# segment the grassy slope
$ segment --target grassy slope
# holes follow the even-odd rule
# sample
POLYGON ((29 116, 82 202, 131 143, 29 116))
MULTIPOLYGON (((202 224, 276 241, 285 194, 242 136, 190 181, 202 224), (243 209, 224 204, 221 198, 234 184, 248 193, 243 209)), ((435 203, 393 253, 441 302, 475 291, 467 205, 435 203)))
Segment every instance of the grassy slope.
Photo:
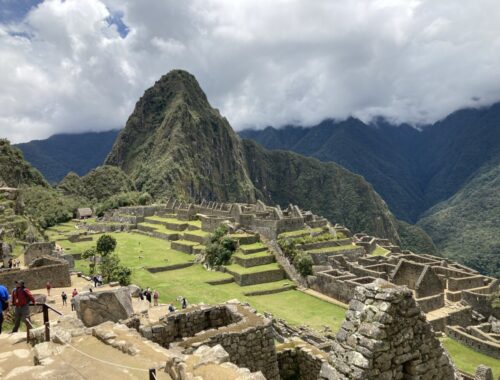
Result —
POLYGON ((473 374, 476 368, 479 364, 483 364, 493 369, 493 378, 500 378, 500 360, 494 358, 480 353, 469 348, 449 338, 446 337, 441 339, 442 344, 450 354, 454 362, 458 368, 466 372, 473 374))
POLYGON ((432 208, 419 223, 431 236, 443 255, 464 263, 473 268, 490 275, 500 277, 500 236, 499 232, 500 218, 500 159, 486 165, 454 196, 432 208))
MULTIPOLYGON (((295 290, 269 295, 247 297, 243 293, 280 287, 292 283, 288 280, 251 286, 241 287, 234 283, 214 286, 206 284, 207 281, 219 280, 232 277, 225 273, 205 270, 202 266, 196 265, 178 270, 151 274, 144 268, 146 267, 192 261, 193 256, 171 250, 169 242, 138 234, 114 233, 113 236, 118 240, 117 251, 123 263, 132 268, 132 281, 143 287, 150 287, 159 290, 161 303, 174 302, 179 295, 185 296, 192 303, 202 303, 210 304, 222 302, 235 298, 249 303, 260 312, 268 312, 295 325, 306 324, 318 330, 326 326, 336 331, 343 322, 346 310, 342 308, 295 290), (138 259, 139 254, 145 259, 138 259)), ((459 367, 467 372, 473 372, 476 366, 481 363, 491 366, 498 375, 500 371, 498 361, 477 353, 449 339, 444 339, 443 343, 459 367)), ((62 237, 60 232, 64 233, 73 232, 74 226, 70 223, 65 223, 49 230, 48 234, 54 239, 62 237)), ((93 242, 70 243, 66 240, 58 242, 63 246, 70 247, 72 252, 80 252, 94 243, 100 235, 96 234, 93 242)), ((76 262, 77 269, 87 272, 88 266, 82 260, 76 262)))
MULTIPOLYGON (((301 324, 305 323, 317 329, 321 329, 325 324, 335 330, 339 327, 344 318, 345 310, 338 306, 328 303, 295 290, 271 295, 247 297, 242 293, 279 287, 291 282, 287 280, 251 286, 241 287, 234 283, 214 286, 206 284, 206 281, 215 280, 232 277, 227 274, 214 271, 207 271, 201 266, 196 264, 190 267, 178 270, 151 274, 144 268, 148 267, 173 264, 191 261, 194 257, 170 249, 170 242, 138 234, 124 233, 112 233, 118 242, 116 251, 124 264, 131 268, 133 273, 132 277, 133 281, 141 286, 154 288, 159 291, 161 302, 173 302, 177 296, 182 295, 188 298, 191 303, 203 302, 208 304, 222 302, 235 298, 249 303, 258 310, 262 312, 269 312, 294 324, 301 324), (144 260, 138 257, 144 255, 144 260)), ((66 240, 59 240, 59 244, 66 248, 70 248, 69 253, 81 252, 95 244, 100 234, 95 234, 92 242, 71 243, 66 240)), ((49 235, 54 238, 62 238, 61 234, 55 231, 68 232, 75 230, 70 223, 49 229, 49 235)), ((76 262, 77 269, 87 271, 89 266, 81 260, 76 262)))

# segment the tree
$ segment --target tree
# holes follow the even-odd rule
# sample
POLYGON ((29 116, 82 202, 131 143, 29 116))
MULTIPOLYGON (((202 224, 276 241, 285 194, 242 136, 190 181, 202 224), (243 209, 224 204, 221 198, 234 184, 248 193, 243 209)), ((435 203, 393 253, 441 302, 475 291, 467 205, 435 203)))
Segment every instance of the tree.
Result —
POLYGON ((95 249, 96 248, 92 248, 85 250, 82 254, 82 258, 84 259, 88 259, 92 258, 92 262, 90 263, 89 264, 89 272, 91 275, 95 273, 96 259, 97 253, 95 249))
POLYGON ((110 235, 103 234, 97 241, 96 249, 97 253, 103 257, 108 255, 114 251, 116 247, 117 243, 115 238, 110 235))
POLYGON ((103 257, 100 264, 100 269, 103 276, 104 282, 118 281, 122 285, 126 285, 130 284, 131 270, 128 268, 120 264, 120 258, 115 254, 110 254, 103 257))
POLYGON ((92 261, 89 265, 89 270, 90 274, 94 274, 96 269, 97 261, 97 257, 100 256, 102 261, 105 257, 109 256, 115 250, 117 243, 115 238, 109 235, 103 234, 98 240, 95 248, 88 249, 82 253, 82 258, 87 259, 92 258, 92 261))

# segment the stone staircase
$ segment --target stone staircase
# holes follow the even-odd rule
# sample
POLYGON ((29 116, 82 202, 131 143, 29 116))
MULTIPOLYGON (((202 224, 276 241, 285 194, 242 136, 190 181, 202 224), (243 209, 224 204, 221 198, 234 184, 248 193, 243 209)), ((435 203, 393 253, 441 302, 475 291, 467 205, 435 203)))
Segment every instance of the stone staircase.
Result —
POLYGON ((240 245, 237 251, 233 254, 232 259, 233 263, 225 267, 225 271, 233 276, 236 283, 241 286, 246 286, 260 284, 271 283, 285 279, 285 273, 281 267, 275 262, 275 258, 265 245, 261 243, 258 235, 248 234, 240 234, 238 235, 230 235, 238 240, 240 245))

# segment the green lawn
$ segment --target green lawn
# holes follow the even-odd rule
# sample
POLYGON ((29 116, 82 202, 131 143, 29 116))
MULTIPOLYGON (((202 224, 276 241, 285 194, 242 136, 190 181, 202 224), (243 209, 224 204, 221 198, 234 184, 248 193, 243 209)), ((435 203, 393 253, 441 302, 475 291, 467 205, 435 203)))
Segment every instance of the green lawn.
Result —
POLYGON ((465 346, 450 338, 446 337, 440 339, 443 345, 448 351, 457 367, 462 370, 471 374, 475 373, 476 368, 480 363, 492 368, 493 372, 493 377, 496 379, 500 377, 500 360, 494 358, 480 353, 470 348, 465 346))
MULTIPOLYGON (((249 303, 260 312, 269 312, 293 324, 301 324, 306 323, 314 328, 319 329, 326 325, 333 329, 337 329, 344 318, 345 310, 339 307, 298 291, 292 290, 270 295, 246 297, 244 293, 260 290, 275 289, 293 283, 288 280, 284 280, 271 283, 242 287, 234 283, 219 285, 207 285, 207 281, 219 280, 233 277, 226 273, 205 270, 202 266, 196 264, 190 267, 177 270, 155 273, 148 272, 145 268, 191 261, 193 256, 172 250, 168 241, 138 234, 121 232, 109 234, 117 238, 117 247, 116 251, 123 263, 132 269, 132 281, 142 287, 150 287, 159 291, 161 303, 172 302, 180 295, 184 296, 192 303, 202 303, 210 304, 223 302, 235 298, 249 303), (145 256, 141 260, 138 256, 145 256)), ((71 243, 66 240, 58 241, 64 248, 72 248, 68 252, 81 252, 94 245, 101 234, 95 234, 92 242, 71 243)), ((82 260, 76 260, 76 268, 84 272, 88 272, 88 264, 82 260)), ((277 264, 256 267, 256 271, 279 268, 277 264)), ((248 272, 244 267, 238 266, 239 271, 248 272)))
POLYGON ((143 222, 145 223, 139 223, 139 225, 152 228, 157 232, 168 234, 178 234, 181 232, 179 231, 175 231, 167 228, 163 225, 159 224, 147 223, 143 222))
POLYGON ((322 248, 305 251, 308 253, 311 254, 318 254, 330 252, 337 252, 346 250, 350 250, 359 247, 355 245, 349 245, 341 246, 337 246, 322 248))
POLYGON ((226 268, 231 271, 235 272, 239 274, 248 274, 260 272, 263 272, 271 270, 276 270, 280 269, 279 265, 276 263, 272 263, 270 264, 262 265, 246 268, 236 264, 227 265, 226 268))
POLYGON ((287 232, 281 233, 278 238, 292 238, 306 234, 317 233, 323 232, 323 228, 319 227, 318 228, 308 229, 304 229, 287 232))
POLYGON ((242 252, 236 252, 236 253, 231 256, 233 257, 238 257, 242 259, 249 259, 261 257, 272 256, 272 254, 268 251, 263 251, 259 252, 250 254, 245 254, 242 252))
POLYGON ((373 256, 386 256, 390 251, 381 247, 378 245, 376 245, 376 249, 370 254, 373 256))
POLYGON ((239 248, 244 251, 256 249, 261 248, 266 248, 266 246, 262 243, 261 242, 257 242, 257 243, 241 245, 239 248))

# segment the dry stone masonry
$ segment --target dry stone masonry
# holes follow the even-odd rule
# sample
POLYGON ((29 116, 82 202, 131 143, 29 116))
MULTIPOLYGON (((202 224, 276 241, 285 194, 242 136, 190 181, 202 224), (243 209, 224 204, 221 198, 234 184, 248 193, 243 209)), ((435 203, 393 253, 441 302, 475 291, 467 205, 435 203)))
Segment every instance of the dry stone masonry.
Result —
POLYGON ((397 286, 382 280, 378 280, 371 284, 357 288, 346 315, 346 319, 337 335, 337 342, 333 348, 331 359, 335 369, 333 378, 344 379, 388 379, 456 379, 455 370, 450 360, 423 314, 416 304, 411 290, 397 286))

